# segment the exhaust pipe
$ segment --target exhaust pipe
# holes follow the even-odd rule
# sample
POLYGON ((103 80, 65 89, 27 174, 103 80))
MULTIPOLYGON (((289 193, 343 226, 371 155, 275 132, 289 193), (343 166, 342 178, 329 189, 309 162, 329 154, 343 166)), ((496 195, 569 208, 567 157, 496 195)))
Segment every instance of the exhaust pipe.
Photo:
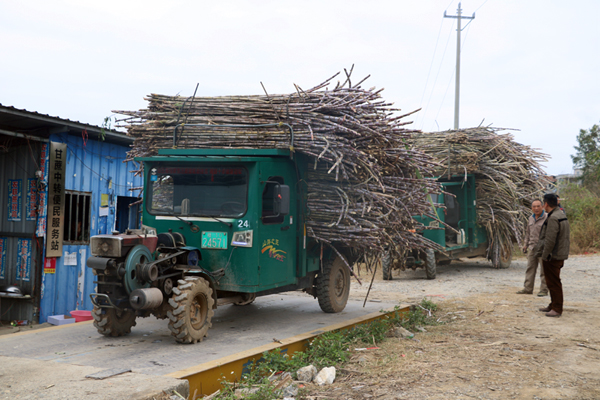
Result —
POLYGON ((129 297, 129 300, 132 307, 137 310, 150 309, 154 309, 160 307, 163 301, 163 295, 160 289, 156 288, 147 288, 143 289, 137 289, 132 292, 129 297))

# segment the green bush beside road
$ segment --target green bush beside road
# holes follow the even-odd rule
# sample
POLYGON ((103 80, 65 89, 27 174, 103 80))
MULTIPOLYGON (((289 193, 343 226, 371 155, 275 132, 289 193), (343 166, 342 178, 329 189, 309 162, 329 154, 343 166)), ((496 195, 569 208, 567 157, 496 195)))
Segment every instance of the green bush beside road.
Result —
POLYGON ((561 204, 565 209, 570 224, 571 234, 571 253, 575 254, 589 252, 595 252, 600 250, 600 188, 596 188, 582 187, 574 185, 570 185, 560 190, 560 195, 562 200, 561 204))

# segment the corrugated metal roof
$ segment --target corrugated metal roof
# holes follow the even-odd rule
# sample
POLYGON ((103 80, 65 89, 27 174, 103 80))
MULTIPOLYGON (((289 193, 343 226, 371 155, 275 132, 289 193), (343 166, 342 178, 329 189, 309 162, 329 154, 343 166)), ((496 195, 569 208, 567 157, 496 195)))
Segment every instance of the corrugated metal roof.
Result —
POLYGON ((4 130, 6 134, 13 132, 19 134, 47 139, 52 133, 67 132, 71 135, 81 136, 84 131, 86 131, 90 139, 100 139, 104 135, 104 141, 126 145, 133 143, 133 138, 129 137, 125 133, 114 130, 103 129, 102 127, 58 117, 8 106, 0 104, 0 136, 4 130))

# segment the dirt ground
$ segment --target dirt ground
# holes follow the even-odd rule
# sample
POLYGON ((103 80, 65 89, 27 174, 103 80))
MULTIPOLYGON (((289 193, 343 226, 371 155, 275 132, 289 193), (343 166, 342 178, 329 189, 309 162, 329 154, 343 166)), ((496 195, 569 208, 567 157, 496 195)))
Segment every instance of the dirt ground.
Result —
MULTIPOLYGON (((538 308, 548 306, 549 297, 537 297, 539 275, 533 295, 519 295, 515 292, 522 288, 526 265, 525 258, 516 259, 508 270, 495 270, 483 259, 439 267, 437 280, 427 281, 423 270, 396 272, 393 281, 383 281, 378 272, 369 298, 414 303, 426 297, 439 305, 437 316, 444 324, 425 327, 426 332, 417 332, 414 339, 391 339, 381 344, 379 350, 356 352, 351 363, 342 370, 333 385, 325 389, 308 388, 314 399, 517 399, 600 399, 600 255, 574 256, 566 261, 562 276, 565 304, 562 318, 547 318, 538 308)), ((353 296, 364 298, 370 279, 363 271, 363 287, 353 283, 353 296)))
MULTIPOLYGON (((426 280, 424 271, 395 271, 393 281, 383 281, 378 270, 369 297, 369 301, 390 301, 415 304, 426 298, 439 304, 436 316, 443 324, 425 327, 426 332, 417 332, 414 339, 389 338, 385 343, 375 343, 381 349, 355 352, 350 363, 339 372, 334 385, 323 388, 310 385, 307 390, 314 400, 333 399, 373 399, 380 400, 403 399, 600 399, 600 255, 572 256, 565 264, 562 273, 565 301, 564 312, 562 318, 549 318, 537 309, 548 305, 550 297, 537 297, 539 277, 533 295, 517 295, 516 291, 522 288, 526 265, 525 258, 515 259, 510 268, 498 270, 492 268, 489 262, 480 258, 438 267, 437 280, 426 280)), ((371 278, 363 269, 361 273, 362 287, 353 280, 351 297, 364 300, 371 278)), ((1 333, 32 328, 26 327, 4 328, 1 333)))

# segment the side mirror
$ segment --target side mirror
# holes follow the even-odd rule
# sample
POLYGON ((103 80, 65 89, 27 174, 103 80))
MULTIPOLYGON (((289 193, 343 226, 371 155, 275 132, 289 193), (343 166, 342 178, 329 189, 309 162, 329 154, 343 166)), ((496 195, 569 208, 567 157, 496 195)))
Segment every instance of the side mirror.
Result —
POLYGON ((273 211, 275 215, 285 215, 289 214, 290 210, 290 190, 288 185, 276 185, 274 189, 273 207, 273 211))

